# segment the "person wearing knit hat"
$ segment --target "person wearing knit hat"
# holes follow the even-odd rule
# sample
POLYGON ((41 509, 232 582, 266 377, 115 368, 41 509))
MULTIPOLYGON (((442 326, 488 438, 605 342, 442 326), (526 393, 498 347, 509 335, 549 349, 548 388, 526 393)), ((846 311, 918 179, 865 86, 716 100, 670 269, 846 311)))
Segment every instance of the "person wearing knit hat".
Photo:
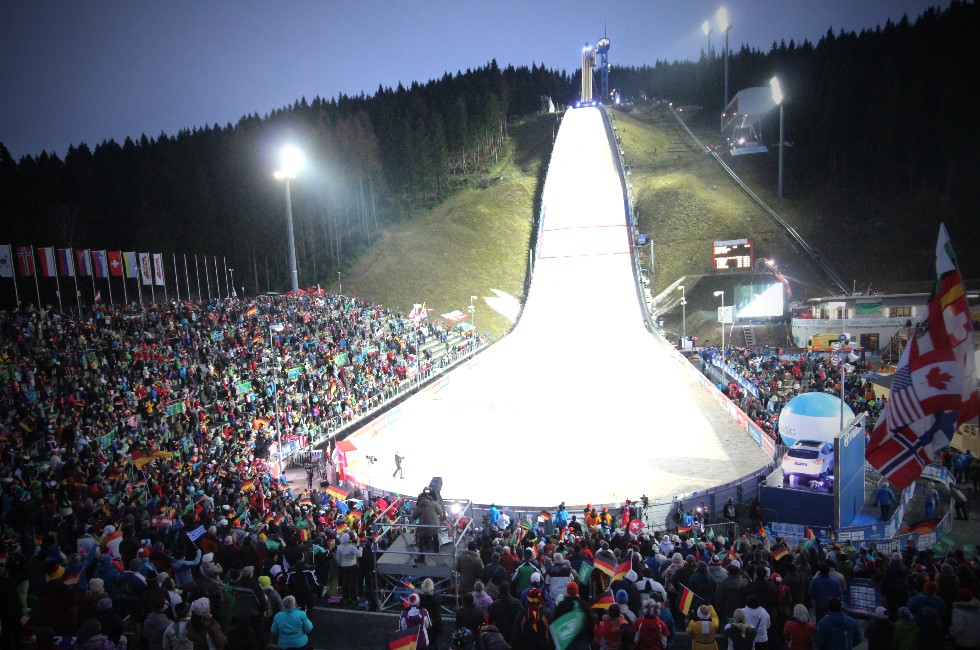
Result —
MULTIPOLYGON (((419 630, 416 640, 416 649, 421 650, 429 648, 429 632, 433 624, 430 615, 426 609, 420 606, 420 597, 418 593, 413 592, 409 597, 405 607, 399 617, 398 630, 402 631, 417 626, 419 630)), ((283 601, 285 607, 290 597, 286 597, 283 601)), ((284 611, 276 616, 283 616, 284 611)))
POLYGON ((65 571, 63 566, 58 562, 54 560, 47 560, 44 565, 45 571, 46 582, 59 582, 63 579, 65 571))
POLYGON ((703 604, 697 608, 696 616, 690 619, 686 628, 686 633, 690 637, 692 650, 717 650, 718 646, 714 638, 719 628, 719 618, 712 604, 703 604))

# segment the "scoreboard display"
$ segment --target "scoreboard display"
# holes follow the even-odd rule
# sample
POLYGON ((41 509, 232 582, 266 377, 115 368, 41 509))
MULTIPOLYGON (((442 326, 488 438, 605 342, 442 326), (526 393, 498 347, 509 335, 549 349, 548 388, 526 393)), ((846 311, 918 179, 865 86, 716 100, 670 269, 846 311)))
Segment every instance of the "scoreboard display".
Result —
POLYGON ((736 270, 751 270, 754 264, 753 241, 749 238, 732 240, 714 241, 712 251, 712 266, 715 271, 736 270))

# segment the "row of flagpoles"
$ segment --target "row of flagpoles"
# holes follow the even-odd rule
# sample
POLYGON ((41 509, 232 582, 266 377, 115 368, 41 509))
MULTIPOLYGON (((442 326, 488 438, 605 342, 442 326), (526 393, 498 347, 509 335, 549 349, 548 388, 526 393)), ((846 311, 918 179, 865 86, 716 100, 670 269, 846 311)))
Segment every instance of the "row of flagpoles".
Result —
MULTIPOLYGON (((95 281, 105 279, 110 304, 113 304, 111 278, 119 278, 122 283, 124 303, 129 302, 126 280, 136 280, 137 296, 142 305, 144 286, 149 288, 151 302, 156 303, 155 287, 162 287, 164 302, 168 301, 164 254, 120 251, 26 246, 13 247, 8 244, 0 244, 0 278, 12 279, 17 305, 20 301, 17 278, 34 278, 38 306, 42 306, 40 278, 51 278, 55 280, 59 310, 62 310, 61 278, 73 279, 78 308, 81 312, 81 294, 78 283, 78 277, 90 277, 95 304, 102 302, 101 293, 95 281)), ((212 256, 216 298, 236 296, 233 283, 228 280, 229 271, 225 257, 220 261, 224 272, 220 273, 218 257, 212 256), (224 278, 224 290, 221 286, 222 273, 224 278)), ((193 254, 193 263, 197 284, 197 296, 203 297, 201 286, 201 268, 203 265, 208 300, 212 298, 211 273, 207 256, 202 256, 203 263, 193 254)), ((173 253, 173 279, 177 300, 181 300, 177 255, 173 253)), ((188 255, 183 256, 185 283, 185 297, 190 300, 191 290, 188 255)))

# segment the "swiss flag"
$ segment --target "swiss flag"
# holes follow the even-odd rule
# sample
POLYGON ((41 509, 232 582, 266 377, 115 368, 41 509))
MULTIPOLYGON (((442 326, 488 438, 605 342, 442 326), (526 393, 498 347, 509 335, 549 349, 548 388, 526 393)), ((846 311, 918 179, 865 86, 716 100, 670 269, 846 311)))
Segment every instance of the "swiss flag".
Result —
POLYGON ((123 264, 121 251, 108 251, 107 256, 110 275, 114 277, 121 277, 123 273, 123 264))

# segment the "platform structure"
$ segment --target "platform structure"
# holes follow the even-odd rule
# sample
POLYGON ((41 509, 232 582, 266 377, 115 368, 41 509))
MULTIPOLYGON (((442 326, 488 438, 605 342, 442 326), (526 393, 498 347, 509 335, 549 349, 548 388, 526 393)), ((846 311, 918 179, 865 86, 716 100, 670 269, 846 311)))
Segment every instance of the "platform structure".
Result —
POLYGON ((380 610, 400 610, 403 603, 411 593, 417 592, 425 578, 431 578, 435 584, 435 591, 443 597, 444 606, 454 608, 445 610, 449 613, 459 606, 459 583, 456 565, 458 555, 475 536, 472 501, 446 499, 447 514, 443 522, 436 526, 425 526, 411 521, 408 515, 403 514, 390 523, 375 522, 374 533, 377 540, 386 539, 387 549, 378 543, 373 545, 375 565, 375 588, 380 610), (436 532, 439 542, 439 552, 419 551, 418 535, 427 529, 436 532))

